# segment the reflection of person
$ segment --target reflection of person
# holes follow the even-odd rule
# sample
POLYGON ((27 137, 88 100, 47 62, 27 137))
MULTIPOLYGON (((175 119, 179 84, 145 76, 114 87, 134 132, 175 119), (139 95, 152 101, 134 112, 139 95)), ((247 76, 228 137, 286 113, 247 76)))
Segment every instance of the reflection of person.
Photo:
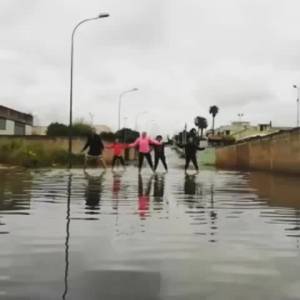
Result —
POLYGON ((196 186, 195 177, 194 175, 190 175, 186 174, 185 178, 184 187, 184 193, 188 195, 195 195, 196 193, 196 186))
POLYGON ((120 191, 121 187, 121 176, 117 174, 114 174, 113 177, 113 183, 112 187, 113 197, 114 199, 118 198, 118 195, 120 191))
POLYGON ((114 143, 111 145, 107 146, 107 148, 113 149, 113 155, 112 165, 112 169, 114 169, 116 162, 119 161, 124 169, 125 169, 125 162, 123 156, 124 149, 128 148, 126 147, 128 146, 119 142, 119 139, 116 139, 114 143))
MULTIPOLYGON (((116 173, 113 173, 113 177, 112 192, 112 205, 113 209, 118 210, 119 194, 119 193, 121 189, 121 175, 116 173)), ((118 215, 118 212, 117 213, 118 215)))
POLYGON ((144 158, 145 156, 152 170, 154 170, 151 156, 150 151, 151 153, 151 145, 160 145, 160 143, 159 142, 154 140, 149 137, 148 137, 146 132, 142 132, 141 136, 138 138, 137 138, 135 142, 129 145, 129 147, 136 147, 138 148, 139 156, 139 162, 138 164, 139 172, 141 172, 141 170, 143 163, 144 158))
POLYGON ((154 200, 158 201, 162 201, 163 199, 164 193, 164 189, 165 181, 164 183, 165 178, 164 176, 160 176, 156 174, 154 178, 154 190, 153 192, 154 200))
POLYGON ((98 208, 100 203, 102 190, 103 188, 103 176, 105 172, 104 172, 99 176, 90 176, 86 171, 85 173, 86 177, 88 181, 87 186, 85 192, 85 197, 86 205, 90 208, 98 208))
POLYGON ((152 182, 152 177, 149 178, 146 188, 145 192, 144 190, 143 183, 143 179, 141 175, 139 175, 138 182, 138 209, 141 219, 145 219, 146 215, 149 210, 150 200, 150 194, 152 182))
POLYGON ((156 170, 158 166, 159 162, 160 159, 166 171, 168 171, 168 167, 166 161, 165 150, 165 146, 172 144, 169 142, 162 142, 162 137, 163 136, 159 135, 156 137, 156 141, 157 141, 161 144, 159 145, 154 146, 154 153, 155 159, 154 170, 156 170))
POLYGON ((196 156, 197 150, 203 150, 206 148, 200 148, 196 142, 195 142, 193 137, 191 135, 188 139, 186 144, 182 146, 178 146, 185 149, 185 172, 187 172, 187 170, 191 161, 192 161, 193 165, 198 173, 199 169, 196 156))
POLYGON ((106 169, 106 165, 104 160, 102 156, 102 153, 104 149, 104 146, 102 140, 99 135, 94 132, 88 137, 88 138, 86 143, 82 150, 82 152, 86 150, 88 147, 88 152, 85 157, 84 166, 84 170, 86 169, 88 160, 91 159, 95 159, 98 167, 100 165, 100 162, 105 169, 106 169))

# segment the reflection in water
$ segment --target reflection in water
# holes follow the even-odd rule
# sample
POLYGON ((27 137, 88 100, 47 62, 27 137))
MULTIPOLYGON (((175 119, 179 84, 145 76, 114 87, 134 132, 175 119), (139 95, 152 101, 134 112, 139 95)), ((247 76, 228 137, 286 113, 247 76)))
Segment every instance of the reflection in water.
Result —
POLYGON ((0 170, 0 211, 13 211, 28 210, 30 205, 32 185, 32 177, 30 173, 21 171, 5 170, 0 170))
POLYGON ((185 176, 184 189, 184 193, 187 195, 195 195, 196 193, 196 184, 195 180, 196 176, 195 175, 191 175, 187 174, 185 176))
POLYGON ((141 173, 140 175, 139 173, 138 182, 138 209, 139 215, 142 220, 145 220, 148 215, 149 208, 150 204, 150 195, 153 177, 152 175, 147 181, 146 187, 144 191, 143 180, 141 173))
POLYGON ((112 187, 113 199, 117 199, 119 198, 119 194, 121 189, 121 181, 122 175, 119 173, 114 173, 113 176, 113 182, 112 187))
POLYGON ((164 195, 165 179, 165 175, 163 174, 159 175, 157 173, 154 177, 154 190, 153 194, 154 198, 155 201, 162 202, 163 200, 164 195))
POLYGON ((267 173, 259 172, 254 172, 249 174, 249 185, 255 190, 259 197, 265 200, 269 206, 277 208, 271 212, 266 212, 262 211, 261 214, 264 217, 271 218, 271 223, 283 223, 287 225, 286 231, 288 236, 297 238, 299 242, 300 234, 300 199, 299 194, 300 178, 298 177, 267 173), (285 208, 287 207, 292 210, 283 210, 280 208, 285 208))
POLYGON ((251 173, 204 170, 197 176, 184 176, 182 170, 173 167, 166 176, 136 176, 136 169, 129 167, 123 175, 105 176, 105 181, 98 177, 84 177, 81 170, 72 170, 73 176, 63 170, 32 172, 33 179, 31 185, 29 177, 11 174, 3 181, 5 188, 1 185, 0 233, 8 228, 12 234, 1 235, 0 260, 0 299, 40 299, 43 292, 43 299, 70 299, 74 300, 89 299, 121 300, 217 299, 299 299, 299 248, 300 210, 298 194, 299 179, 260 173, 251 173), (85 214, 91 211, 99 213, 102 217, 90 223, 85 214), (116 208, 120 217, 117 234, 114 225, 116 208), (29 208, 28 215, 20 215, 19 207, 29 208), (18 190, 14 178, 24 187, 18 190), (64 271, 61 263, 64 256, 64 271), (25 199, 21 194, 24 190, 25 199))
POLYGON ((154 176, 154 180, 153 199, 154 205, 153 209, 157 211, 161 211, 163 208, 164 197, 165 183, 165 174, 157 174, 154 176))
POLYGON ((101 195, 103 188, 103 177, 105 173, 106 172, 102 172, 99 176, 92 176, 85 172, 85 175, 87 179, 87 184, 85 192, 86 208, 87 209, 86 213, 88 214, 92 214, 96 213, 93 211, 101 209, 100 208, 101 195))
POLYGON ((70 222, 71 218, 70 217, 71 213, 71 209, 70 205, 71 203, 72 183, 72 175, 70 174, 68 178, 67 191, 67 200, 66 219, 66 229, 65 248, 65 265, 64 282, 65 288, 62 297, 65 300, 68 292, 68 285, 69 267, 69 250, 70 230, 70 222))
POLYGON ((76 284, 72 290, 72 294, 69 296, 76 296, 76 299, 101 300, 157 300, 161 300, 160 294, 161 290, 161 276, 160 272, 136 270, 92 270, 87 272, 82 276, 78 278, 76 284), (89 291, 87 299, 86 291, 89 291))
MULTIPOLYGON (((9 170, 0 170, 0 213, 8 215, 9 214, 15 214, 24 215, 29 214, 30 204, 31 199, 32 177, 30 173, 28 172, 9 170)), ((5 229, 6 222, 4 222, 4 218, 0 214, 0 234, 9 234, 9 231, 5 229)))
POLYGON ((216 223, 217 223, 217 213, 214 208, 214 186, 212 183, 210 190, 211 194, 210 203, 211 204, 210 207, 209 218, 210 216, 210 237, 209 242, 216 242, 215 234, 217 233, 218 227, 216 223))
POLYGON ((266 173, 260 172, 254 172, 249 174, 249 184, 256 192, 260 198, 265 199, 270 206, 285 207, 289 207, 297 209, 300 209, 299 191, 300 181, 299 177, 288 176, 277 174, 266 173))
POLYGON ((118 173, 117 172, 113 173, 112 193, 112 204, 114 211, 115 209, 116 217, 116 223, 118 223, 118 214, 119 198, 119 194, 121 190, 121 183, 122 173, 118 173))

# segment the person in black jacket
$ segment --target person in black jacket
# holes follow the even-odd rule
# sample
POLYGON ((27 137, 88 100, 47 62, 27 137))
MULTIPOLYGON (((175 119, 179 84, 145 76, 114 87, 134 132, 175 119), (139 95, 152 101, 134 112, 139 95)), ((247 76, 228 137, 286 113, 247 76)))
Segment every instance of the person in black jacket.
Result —
POLYGON ((103 161, 102 155, 104 148, 104 146, 102 140, 100 136, 94 132, 89 136, 85 145, 82 150, 83 153, 88 147, 88 151, 86 156, 85 157, 84 166, 84 170, 86 169, 88 160, 91 159, 96 159, 97 165, 98 167, 101 163, 105 170, 106 169, 106 165, 104 159, 103 161))
POLYGON ((166 142, 162 142, 162 136, 160 135, 159 134, 156 138, 156 140, 160 143, 162 144, 158 145, 155 145, 154 148, 154 152, 155 160, 154 169, 156 172, 159 162, 160 159, 167 173, 168 169, 168 167, 166 161, 165 151, 165 147, 166 145, 170 145, 171 143, 170 141, 166 142))
POLYGON ((196 141, 195 140, 193 136, 189 136, 186 144, 184 145, 178 146, 185 149, 185 172, 187 172, 187 170, 191 161, 192 161, 193 164, 198 174, 199 169, 196 156, 197 150, 203 150, 206 148, 202 148, 198 146, 198 142, 196 141))

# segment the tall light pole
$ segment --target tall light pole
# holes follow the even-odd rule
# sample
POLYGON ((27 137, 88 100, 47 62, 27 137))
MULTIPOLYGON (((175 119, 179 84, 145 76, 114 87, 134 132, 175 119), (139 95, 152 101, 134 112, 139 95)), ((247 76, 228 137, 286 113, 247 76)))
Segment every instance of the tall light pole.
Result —
POLYGON ((294 86, 292 87, 297 89, 297 127, 299 127, 299 100, 300 96, 299 96, 300 94, 299 89, 300 87, 296 86, 298 85, 292 85, 294 86))
POLYGON ((73 68, 74 54, 74 39, 77 28, 84 23, 88 22, 89 21, 97 20, 103 18, 109 17, 109 13, 101 13, 96 17, 85 19, 79 22, 74 28, 72 32, 71 39, 71 56, 70 77, 70 95, 69 122, 69 139, 68 152, 69 168, 72 168, 72 135, 73 115, 73 72, 74 66, 73 68))
POLYGON ((138 88, 134 88, 129 90, 124 91, 119 95, 118 108, 118 128, 120 131, 121 127, 121 107, 122 97, 126 94, 132 92, 138 91, 138 88))

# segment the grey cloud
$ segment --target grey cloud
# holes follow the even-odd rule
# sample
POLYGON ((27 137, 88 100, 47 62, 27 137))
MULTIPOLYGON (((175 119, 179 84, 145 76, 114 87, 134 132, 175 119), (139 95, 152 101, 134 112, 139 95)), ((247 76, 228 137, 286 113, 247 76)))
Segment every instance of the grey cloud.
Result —
POLYGON ((76 37, 74 85, 74 116, 87 118, 90 110, 95 111, 95 122, 116 126, 116 103, 119 93, 123 90, 137 86, 141 90, 135 95, 128 95, 123 114, 128 116, 128 123, 133 124, 137 113, 147 108, 163 130, 173 131, 175 127, 180 128, 197 114, 209 117, 208 108, 211 104, 217 104, 221 108, 217 123, 226 123, 236 118, 238 112, 245 110, 250 121, 273 120, 281 119, 281 123, 293 125, 294 93, 290 85, 300 82, 300 66, 298 29, 300 24, 298 14, 300 3, 295 0, 284 1, 256 0, 200 1, 162 0, 89 0, 85 1, 63 0, 1 0, 0 5, 0 79, 3 86, 0 93, 1 103, 36 113, 43 124, 54 120, 67 121, 70 53, 70 36, 73 26, 81 19, 96 15, 99 10, 111 12, 110 18, 87 24, 80 28, 76 37), (258 106, 264 114, 255 113, 258 106), (281 113, 281 106, 285 106, 285 113, 281 113), (270 102, 274 109, 270 110, 270 102))

